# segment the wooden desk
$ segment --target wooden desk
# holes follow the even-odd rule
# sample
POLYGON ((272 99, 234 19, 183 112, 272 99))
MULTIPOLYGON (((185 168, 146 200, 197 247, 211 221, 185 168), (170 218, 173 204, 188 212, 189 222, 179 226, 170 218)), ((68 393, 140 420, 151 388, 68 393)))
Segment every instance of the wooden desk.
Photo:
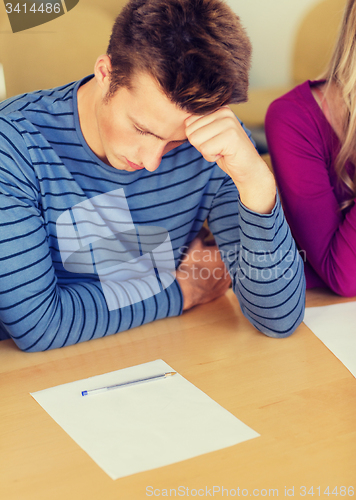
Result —
MULTIPOLYGON (((230 290, 226 296, 214 302, 192 310, 180 317, 160 321, 114 336, 44 353, 23 353, 10 341, 0 342, 0 500, 138 500, 148 498, 146 487, 151 486, 156 490, 152 498, 162 498, 165 488, 169 499, 174 497, 174 488, 181 499, 188 497, 213 498, 231 498, 230 490, 238 496, 273 497, 286 498, 285 487, 297 498, 314 486, 314 495, 303 495, 311 499, 320 498, 341 499, 340 486, 356 486, 356 380, 335 356, 302 324, 290 338, 275 340, 258 333, 241 314, 237 301, 230 290), (181 374, 216 401, 259 433, 261 437, 228 448, 179 463, 114 481, 110 479, 34 400, 29 393, 83 378, 153 360, 162 358, 181 374), (322 494, 329 485, 330 496, 322 494), (338 495, 331 494, 336 486, 338 495)), ((308 294, 308 305, 315 305, 343 300, 325 292, 314 291, 308 294)))

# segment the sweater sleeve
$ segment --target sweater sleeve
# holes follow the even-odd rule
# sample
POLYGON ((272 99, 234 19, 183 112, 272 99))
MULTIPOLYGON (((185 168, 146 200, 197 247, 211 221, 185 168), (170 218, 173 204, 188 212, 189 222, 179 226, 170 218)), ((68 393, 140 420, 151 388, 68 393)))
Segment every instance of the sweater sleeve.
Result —
POLYGON ((0 277, 0 338, 12 338, 20 349, 27 351, 41 351, 65 346, 129 329, 157 319, 180 314, 182 310, 182 300, 181 291, 176 281, 166 288, 146 299, 115 310, 109 310, 99 280, 86 280, 59 286, 52 257, 46 227, 54 222, 46 220, 46 207, 40 207, 40 201, 46 198, 39 193, 40 187, 33 168, 28 150, 19 132, 13 124, 2 121, 1 125, 0 160, 0 228, 1 232, 0 251, 1 268, 0 277))
POLYGON ((271 214, 258 214, 247 209, 240 201, 235 187, 231 179, 227 178, 215 199, 209 218, 209 224, 220 250, 223 259, 231 277, 234 291, 239 301, 243 313, 258 330, 271 337, 282 338, 290 335, 303 320, 305 303, 305 282, 302 262, 286 221, 278 198, 275 206, 271 214))
POLYGON ((331 154, 326 144, 326 139, 315 115, 300 100, 280 98, 269 107, 266 119, 266 131, 270 153, 286 216, 294 236, 307 261, 326 285, 338 294, 348 296, 356 295, 356 206, 354 205, 345 215, 341 212, 328 171, 328 164, 331 160, 331 154))

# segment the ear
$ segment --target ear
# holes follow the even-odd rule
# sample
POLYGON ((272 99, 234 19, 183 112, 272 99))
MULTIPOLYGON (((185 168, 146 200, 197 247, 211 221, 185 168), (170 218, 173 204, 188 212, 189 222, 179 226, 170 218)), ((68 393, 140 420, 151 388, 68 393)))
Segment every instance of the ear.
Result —
POLYGON ((110 81, 110 73, 112 68, 111 61, 110 57, 106 54, 99 56, 95 64, 94 69, 94 74, 97 82, 100 88, 106 93, 109 87, 110 81))

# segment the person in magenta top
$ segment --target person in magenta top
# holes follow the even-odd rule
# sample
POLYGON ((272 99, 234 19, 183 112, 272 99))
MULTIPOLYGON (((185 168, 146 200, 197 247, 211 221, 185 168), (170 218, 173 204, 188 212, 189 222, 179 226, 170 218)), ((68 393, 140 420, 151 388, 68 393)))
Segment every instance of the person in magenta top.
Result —
POLYGON ((355 204, 356 184, 356 0, 348 0, 339 36, 328 68, 322 80, 304 82, 271 104, 266 115, 266 132, 270 155, 287 219, 304 260, 307 288, 322 286, 328 287, 341 296, 356 296, 356 208, 355 204))

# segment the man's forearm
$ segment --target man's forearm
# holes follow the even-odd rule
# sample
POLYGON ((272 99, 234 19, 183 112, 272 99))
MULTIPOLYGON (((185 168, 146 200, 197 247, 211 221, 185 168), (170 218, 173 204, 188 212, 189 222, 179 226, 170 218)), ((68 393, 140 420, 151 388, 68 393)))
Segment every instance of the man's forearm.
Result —
POLYGON ((259 157, 257 157, 251 166, 251 169, 248 175, 244 178, 240 178, 236 179, 232 178, 239 192, 240 199, 244 206, 257 213, 264 214, 269 214, 275 205, 276 199, 276 183, 273 175, 264 161, 259 157))

